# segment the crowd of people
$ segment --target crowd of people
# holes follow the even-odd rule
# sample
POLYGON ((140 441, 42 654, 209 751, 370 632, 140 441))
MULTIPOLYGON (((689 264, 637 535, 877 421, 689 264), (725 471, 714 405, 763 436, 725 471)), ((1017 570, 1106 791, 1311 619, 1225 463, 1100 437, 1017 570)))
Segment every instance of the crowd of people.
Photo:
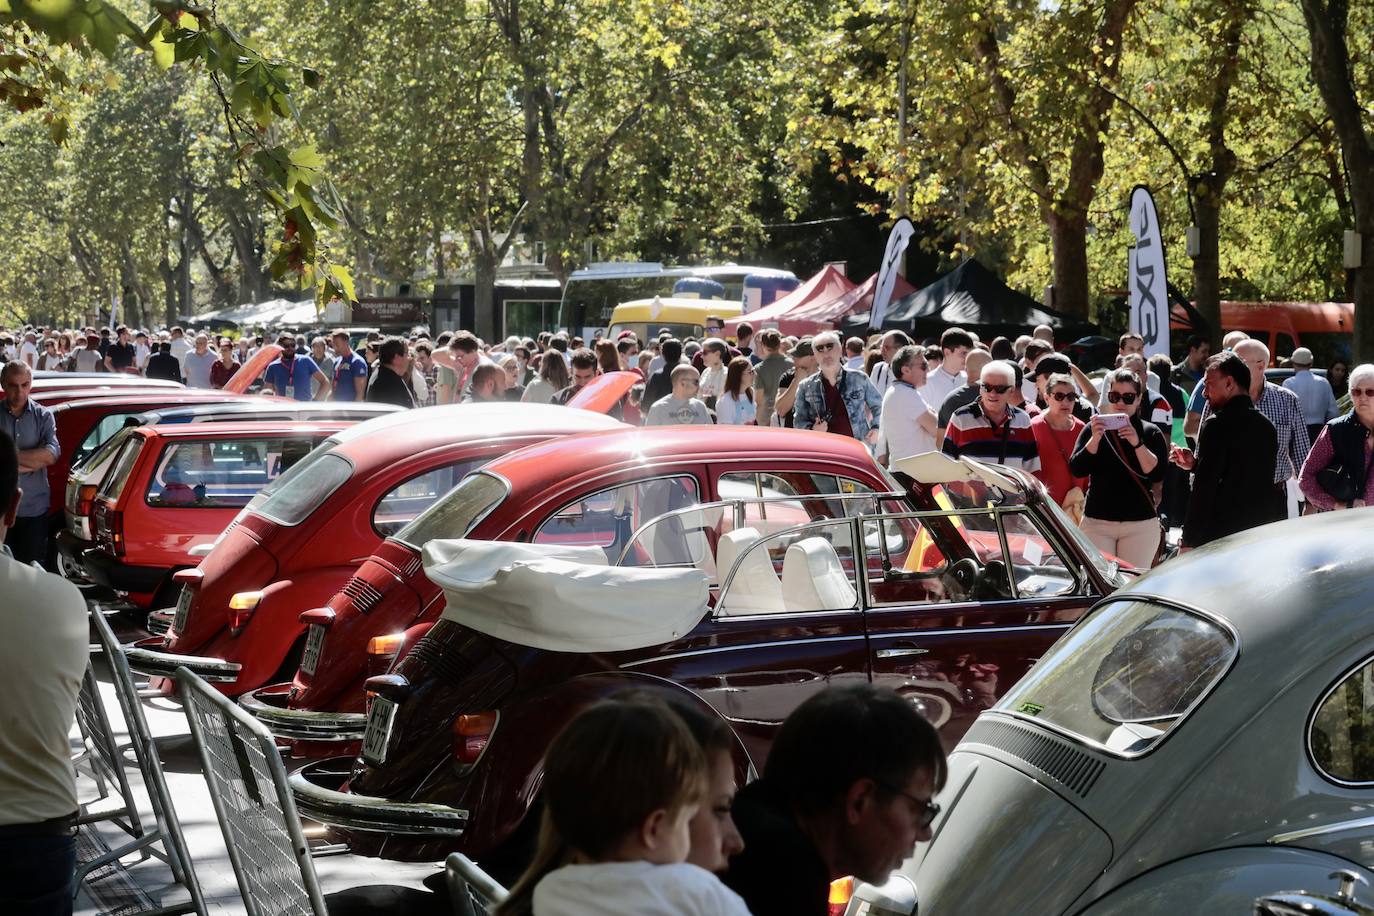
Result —
MULTIPOLYGON (((1120 336, 1114 369, 1096 381, 1056 348, 1053 329, 1043 325, 1020 337, 985 340, 957 326, 919 343, 898 329, 864 339, 827 331, 800 339, 740 322, 734 343, 724 338, 724 320, 710 317, 702 337, 679 340, 666 329, 646 341, 627 331, 589 341, 558 331, 487 344, 468 331, 388 337, 374 331, 355 341, 348 332, 228 338, 174 327, 166 331, 29 328, 0 337, 0 352, 8 362, 43 371, 112 371, 181 381, 191 387, 221 388, 269 342, 281 349, 254 382, 262 391, 300 400, 373 401, 408 407, 470 402, 509 401, 566 404, 602 373, 627 371, 638 378, 612 413, 627 422, 649 425, 775 425, 852 436, 889 464, 929 450, 991 462, 1032 473, 1099 548, 1135 566, 1145 568, 1161 557, 1169 528, 1181 528, 1183 549, 1290 514, 1290 489, 1314 512, 1363 505, 1373 498, 1371 366, 1333 362, 1324 376, 1313 372, 1313 354, 1299 347, 1286 362, 1294 372, 1280 386, 1264 378, 1272 357, 1264 343, 1232 331, 1216 356, 1203 336, 1189 337, 1183 360, 1144 355, 1144 339, 1133 333, 1120 336), (1342 416, 1337 401, 1349 391, 1353 408, 1342 416)), ((42 446, 41 422, 11 398, 11 431, 22 451, 42 446)))

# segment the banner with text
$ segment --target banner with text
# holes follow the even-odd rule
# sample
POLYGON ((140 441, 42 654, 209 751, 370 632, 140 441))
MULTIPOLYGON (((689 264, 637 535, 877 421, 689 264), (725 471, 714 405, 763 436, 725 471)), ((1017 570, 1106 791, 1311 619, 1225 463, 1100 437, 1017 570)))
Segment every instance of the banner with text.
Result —
POLYGON ((902 216, 895 223, 890 233, 876 283, 873 302, 870 313, 870 330, 880 330, 897 280, 903 255, 914 232, 914 226, 908 218, 902 216))
POLYGON ((1135 246, 1128 251, 1129 329, 1144 338, 1146 357, 1157 354, 1170 355, 1169 308, 1164 250, 1156 208, 1150 191, 1142 185, 1133 189, 1130 200, 1129 227, 1135 240, 1135 246))

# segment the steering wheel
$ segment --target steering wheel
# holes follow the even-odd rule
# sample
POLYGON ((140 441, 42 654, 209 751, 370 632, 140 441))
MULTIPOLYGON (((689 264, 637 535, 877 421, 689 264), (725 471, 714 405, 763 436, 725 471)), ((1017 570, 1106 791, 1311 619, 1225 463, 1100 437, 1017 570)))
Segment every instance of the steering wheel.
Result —
POLYGON ((965 557, 952 564, 947 571, 949 576, 963 589, 967 591, 971 589, 977 581, 980 568, 976 560, 970 557, 965 557))

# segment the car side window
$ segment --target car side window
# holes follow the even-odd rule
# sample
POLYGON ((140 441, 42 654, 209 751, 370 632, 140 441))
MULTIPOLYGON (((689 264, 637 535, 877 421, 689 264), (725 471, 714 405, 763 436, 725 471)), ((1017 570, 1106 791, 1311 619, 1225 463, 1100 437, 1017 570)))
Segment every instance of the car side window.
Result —
POLYGON ((723 569, 733 570, 724 584, 717 606, 717 616, 858 611, 852 522, 844 520, 822 520, 798 530, 763 536, 755 529, 743 528, 730 533, 728 545, 718 548, 717 563, 723 569))
POLYGON ((1314 763, 1319 771, 1328 778, 1341 783, 1374 783, 1374 660, 1370 660, 1345 676, 1320 703, 1312 720, 1309 736, 1309 748, 1314 763))
MULTIPOLYGON (((585 496, 563 507, 542 523, 532 537, 533 543, 601 546, 611 556, 618 556, 640 526, 665 513, 700 502, 700 491, 695 479, 687 474, 633 482, 610 488, 585 496)), ((666 558, 657 558, 660 563, 667 562, 666 558)))
POLYGON ((445 465, 410 478, 393 488, 380 499, 374 508, 372 522, 374 529, 383 537, 388 537, 398 532, 423 511, 435 503, 455 486, 470 472, 483 464, 484 460, 474 459, 445 465))
POLYGON ((72 461, 73 466, 79 465, 102 444, 126 425, 126 420, 138 414, 132 413, 114 413, 101 418, 96 425, 79 444, 73 454, 72 461))
POLYGON ((1011 561, 1010 565, 1018 596, 1024 598, 1041 598, 1074 594, 1080 587, 1079 575, 1066 564, 1053 544, 1027 512, 1008 512, 1001 515, 1011 561))
POLYGON ((881 607, 1008 600, 1014 595, 994 513, 956 515, 952 513, 917 517, 887 515, 865 520, 866 575, 871 604, 876 609, 881 607))
POLYGON ((242 508, 261 489, 309 453, 318 440, 291 438, 235 439, 220 441, 174 442, 164 449, 148 487, 146 499, 148 505, 159 508, 242 508))

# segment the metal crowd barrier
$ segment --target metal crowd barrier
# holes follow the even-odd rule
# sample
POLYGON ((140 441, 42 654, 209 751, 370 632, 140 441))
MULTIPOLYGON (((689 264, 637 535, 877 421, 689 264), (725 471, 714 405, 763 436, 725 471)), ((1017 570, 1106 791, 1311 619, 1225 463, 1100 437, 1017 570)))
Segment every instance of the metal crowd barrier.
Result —
POLYGON ((256 719, 183 666, 175 674, 224 838, 248 916, 327 916, 327 911, 275 739, 256 719))
POLYGON ((112 821, 133 839, 79 867, 74 885, 77 890, 88 873, 138 852, 143 860, 153 856, 169 865, 176 883, 187 888, 189 901, 163 906, 145 913, 167 916, 187 913, 206 914, 205 903, 173 804, 157 749, 141 705, 135 683, 116 637, 101 613, 94 609, 90 616, 99 641, 98 647, 108 661, 116 697, 126 725, 136 764, 147 790, 155 824, 146 827, 138 812, 110 720, 102 700, 92 665, 86 668, 78 701, 77 717, 86 751, 74 762, 93 776, 101 797, 82 807, 79 824, 112 821), (94 804, 117 797, 120 807, 91 812, 94 804))
POLYGON ((507 890, 462 853, 451 853, 445 862, 445 875, 454 916, 486 916, 509 897, 507 890))

